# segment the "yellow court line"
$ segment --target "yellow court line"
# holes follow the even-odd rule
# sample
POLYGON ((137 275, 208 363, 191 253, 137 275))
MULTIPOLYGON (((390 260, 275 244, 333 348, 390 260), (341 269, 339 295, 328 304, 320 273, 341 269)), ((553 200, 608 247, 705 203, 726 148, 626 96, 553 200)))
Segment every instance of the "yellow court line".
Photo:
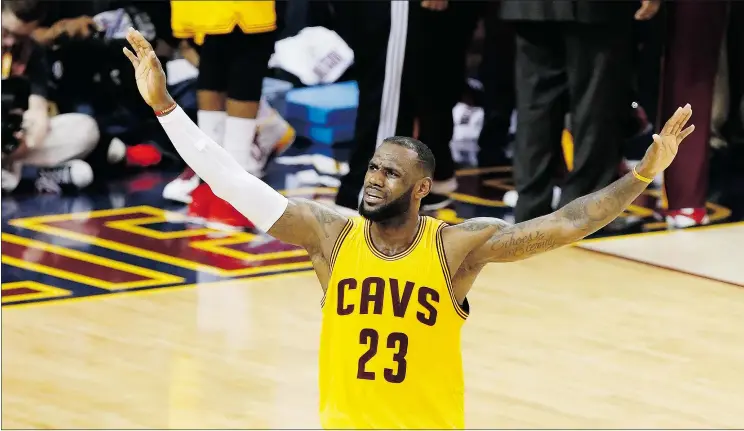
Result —
POLYGON ((2 304, 10 304, 23 301, 32 300, 55 298, 63 297, 72 295, 72 292, 68 290, 52 286, 31 280, 24 281, 21 281, 5 283, 2 284, 2 290, 9 290, 19 288, 27 288, 35 290, 37 292, 10 296, 2 296, 2 304))
POLYGON ((27 261, 11 257, 3 254, 0 261, 4 264, 52 276, 111 291, 154 286, 165 284, 160 281, 156 280, 144 280, 131 282, 117 283, 113 283, 103 280, 83 275, 37 263, 27 261))
POLYGON ((654 212, 653 210, 645 207, 632 204, 630 204, 621 215, 622 216, 627 217, 633 215, 645 218, 653 216, 654 212))
MULTIPOLYGON (((55 236, 60 236, 120 252, 137 256, 181 267, 195 271, 199 271, 226 277, 235 277, 262 273, 311 267, 311 261, 270 265, 258 267, 244 267, 232 270, 228 270, 202 263, 184 259, 145 249, 95 237, 44 225, 28 226, 29 229, 55 236)), ((227 254, 221 250, 220 254, 227 254)))
POLYGON ((436 210, 435 214, 436 218, 447 223, 452 225, 462 223, 464 219, 457 216, 456 211, 450 209, 444 208, 446 209, 442 209, 436 210))
POLYGON ((109 249, 123 253, 133 255, 190 269, 218 275, 230 275, 218 268, 202 264, 155 252, 145 249, 124 244, 114 241, 104 239, 43 224, 29 224, 22 227, 27 229, 51 235, 65 238, 109 249))
POLYGON ((290 272, 273 274, 256 277, 237 278, 204 283, 198 283, 170 286, 131 291, 118 292, 113 295, 91 295, 68 298, 63 301, 45 301, 13 305, 12 303, 2 309, 4 313, 8 310, 19 309, 36 306, 47 305, 64 305, 72 302, 76 302, 107 298, 106 299, 146 295, 160 293, 172 292, 197 287, 202 287, 207 288, 220 286, 228 284, 246 284, 252 281, 260 281, 286 277, 313 274, 312 270, 290 272))
POLYGON ((161 213, 152 213, 155 208, 145 205, 140 206, 117 208, 91 211, 85 212, 38 216, 16 219, 9 221, 10 225, 21 227, 26 227, 26 225, 45 223, 50 223, 62 221, 82 220, 111 216, 130 214, 139 212, 154 215, 158 215, 161 213))
MULTIPOLYGON (((255 267, 244 267, 232 270, 227 270, 217 267, 125 244, 44 224, 48 217, 56 221, 70 220, 57 216, 43 216, 39 217, 12 220, 9 224, 50 235, 57 236, 109 249, 123 253, 137 256, 172 265, 225 277, 236 277, 271 272, 299 269, 311 269, 311 261, 278 264, 255 267)), ((89 213, 92 217, 100 217, 130 213, 142 212, 157 216, 164 216, 166 211, 157 208, 142 206, 135 210, 127 211, 123 208, 115 211, 109 210, 94 211, 89 213)), ((216 253, 228 256, 235 253, 243 253, 236 250, 220 249, 216 253)), ((256 258, 250 258, 247 254, 240 257, 249 257, 249 260, 258 261, 267 260, 258 254, 256 258)), ((305 250, 297 250, 295 255, 301 255, 306 254, 305 250)), ((207 242, 216 240, 207 240, 207 242)), ((223 239, 215 239, 219 241, 223 239)))
POLYGON ((199 271, 225 277, 234 277, 286 270, 311 268, 311 261, 299 262, 257 267, 245 267, 233 270, 226 270, 216 267, 172 256, 125 244, 50 226, 41 224, 27 226, 25 228, 54 236, 58 236, 94 245, 123 253, 137 256, 181 267, 195 271, 199 271))
POLYGON ((240 234, 256 236, 242 232, 233 237, 213 239, 198 241, 194 241, 190 243, 191 247, 216 254, 227 256, 246 262, 255 262, 294 257, 307 256, 307 252, 303 249, 289 250, 256 254, 239 250, 231 249, 223 246, 230 245, 234 245, 248 242, 254 238, 246 239, 241 237, 240 234))
POLYGON ((482 185, 493 188, 499 190, 508 191, 515 190, 515 187, 512 181, 508 178, 493 178, 491 179, 483 180, 481 183, 482 185))
POLYGON ((167 220, 163 215, 143 218, 118 220, 105 223, 105 226, 115 229, 131 233, 145 237, 161 240, 165 240, 187 238, 212 234, 219 233, 220 231, 208 228, 190 229, 186 229, 178 231, 159 231, 141 226, 145 224, 172 222, 174 220, 167 220))
MULTIPOLYGON (((94 255, 84 252, 2 232, 1 239, 7 242, 41 250, 86 262, 138 275, 150 279, 131 282, 115 283, 73 273, 57 268, 52 268, 59 274, 65 274, 64 278, 74 281, 78 278, 85 278, 88 285, 91 280, 97 283, 91 285, 109 290, 125 289, 183 282, 185 278, 173 275, 94 255)), ((14 266, 18 266, 26 269, 37 268, 42 270, 36 272, 48 273, 47 266, 32 262, 21 260, 7 256, 3 255, 3 259, 9 258, 9 262, 15 262, 14 266)))
POLYGON ((292 250, 259 254, 255 254, 223 247, 225 245, 233 245, 252 242, 258 236, 254 234, 240 231, 234 232, 228 232, 207 228, 164 232, 151 229, 140 225, 146 224, 172 222, 173 219, 168 220, 164 215, 144 218, 129 219, 107 222, 106 226, 138 235, 159 240, 166 240, 188 238, 210 235, 220 235, 224 237, 189 242, 190 247, 213 253, 230 257, 247 262, 253 262, 302 256, 307 254, 303 249, 292 250))

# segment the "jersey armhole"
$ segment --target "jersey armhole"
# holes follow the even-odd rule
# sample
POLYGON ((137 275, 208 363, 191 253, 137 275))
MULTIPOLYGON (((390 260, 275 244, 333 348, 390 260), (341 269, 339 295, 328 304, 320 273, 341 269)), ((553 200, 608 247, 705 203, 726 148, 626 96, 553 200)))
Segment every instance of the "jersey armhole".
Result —
MULTIPOLYGON (((337 257, 344 240, 348 235, 352 228, 354 223, 352 219, 348 219, 347 222, 336 240, 332 249, 331 254, 329 261, 329 268, 330 272, 329 281, 332 276, 333 271, 335 263, 337 257)), ((326 297, 328 290, 329 286, 326 286, 325 291, 320 303, 321 309, 322 309, 325 303, 326 297)))
POLYGON ((460 317, 464 319, 467 319, 469 312, 469 305, 466 298, 463 303, 462 307, 458 302, 456 298, 452 284, 452 278, 448 266, 442 238, 442 231, 446 225, 443 223, 437 227, 436 236, 436 248, 440 264, 450 297, 455 310, 460 317))
POLYGON ((353 226, 353 220, 348 218, 347 222, 337 238, 332 249, 329 264, 330 271, 332 272, 334 267, 335 263, 337 257, 343 242, 347 236, 353 226))

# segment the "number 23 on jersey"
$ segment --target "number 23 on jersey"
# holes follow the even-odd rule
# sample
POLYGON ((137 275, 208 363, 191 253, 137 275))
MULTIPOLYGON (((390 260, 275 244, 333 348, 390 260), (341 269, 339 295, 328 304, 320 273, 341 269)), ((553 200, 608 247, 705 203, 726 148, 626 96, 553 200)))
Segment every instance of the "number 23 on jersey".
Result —
POLYGON ((380 334, 375 329, 365 328, 360 331, 359 338, 360 344, 368 346, 367 351, 359 358, 358 362, 357 379, 374 380, 377 378, 377 372, 369 370, 369 366, 368 362, 377 355, 390 354, 394 362, 396 368, 384 368, 382 375, 386 381, 392 383, 400 383, 405 380, 407 368, 406 356, 408 349, 408 338, 406 334, 399 332, 393 332, 389 334, 382 340, 386 348, 380 349, 380 334))

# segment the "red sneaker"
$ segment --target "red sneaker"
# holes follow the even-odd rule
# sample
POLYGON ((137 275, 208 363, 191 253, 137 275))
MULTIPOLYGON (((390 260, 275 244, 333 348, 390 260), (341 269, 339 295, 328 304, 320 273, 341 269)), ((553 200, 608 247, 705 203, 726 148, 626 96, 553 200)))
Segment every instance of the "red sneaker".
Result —
POLYGON ((191 168, 187 167, 179 176, 165 186, 163 190, 163 197, 166 199, 181 202, 189 205, 192 201, 192 193, 199 185, 201 181, 200 179, 191 168))
POLYGON ((682 209, 666 211, 665 216, 666 221, 669 227, 674 228, 683 228, 701 225, 705 225, 709 223, 709 219, 706 208, 684 208, 682 209))
POLYGON ((191 194, 191 203, 189 204, 187 214, 191 217, 195 217, 203 219, 207 219, 209 216, 211 206, 214 201, 219 200, 214 194, 209 186, 205 183, 202 183, 196 187, 191 194))
POLYGON ((252 228, 255 226, 250 221, 230 204, 227 202, 215 196, 211 203, 208 218, 208 222, 222 227, 235 228, 252 228))
POLYGON ((139 144, 127 148, 126 153, 127 166, 147 167, 157 165, 162 159, 162 155, 158 149, 154 145, 148 144, 139 144))

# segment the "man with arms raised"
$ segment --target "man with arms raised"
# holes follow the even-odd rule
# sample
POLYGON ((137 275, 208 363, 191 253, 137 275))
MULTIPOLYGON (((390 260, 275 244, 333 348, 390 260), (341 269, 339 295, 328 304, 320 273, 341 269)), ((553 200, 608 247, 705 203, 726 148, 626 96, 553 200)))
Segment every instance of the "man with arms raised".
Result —
POLYGON ((491 218, 477 218, 452 226, 419 214, 420 200, 430 192, 435 159, 429 149, 418 140, 404 137, 389 137, 376 151, 368 167, 359 217, 349 219, 318 203, 304 199, 288 199, 246 171, 204 133, 176 105, 166 91, 164 73, 149 43, 132 29, 128 37, 135 53, 124 50, 134 67, 139 91, 153 109, 182 157, 212 189, 272 237, 306 248, 323 289, 319 371, 321 424, 326 428, 464 428, 464 388, 460 346, 460 330, 469 310, 466 296, 479 272, 486 263, 519 260, 575 242, 600 229, 619 215, 647 186, 651 179, 671 163, 682 140, 694 130, 693 126, 683 129, 692 114, 689 105, 679 109, 655 138, 639 168, 599 192, 582 197, 549 215, 515 225, 491 218))

